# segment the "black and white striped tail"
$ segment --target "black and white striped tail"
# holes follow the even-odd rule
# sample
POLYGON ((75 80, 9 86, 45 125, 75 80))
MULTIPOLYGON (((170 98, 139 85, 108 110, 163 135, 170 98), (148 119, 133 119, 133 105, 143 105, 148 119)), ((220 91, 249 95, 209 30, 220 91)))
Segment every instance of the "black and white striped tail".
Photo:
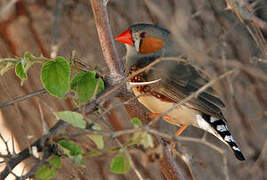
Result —
POLYGON ((219 138, 225 143, 229 146, 234 153, 237 159, 242 160, 240 161, 245 160, 245 158, 241 152, 235 141, 232 136, 223 119, 219 119, 206 114, 202 114, 202 118, 208 122, 213 128, 220 136, 219 138))

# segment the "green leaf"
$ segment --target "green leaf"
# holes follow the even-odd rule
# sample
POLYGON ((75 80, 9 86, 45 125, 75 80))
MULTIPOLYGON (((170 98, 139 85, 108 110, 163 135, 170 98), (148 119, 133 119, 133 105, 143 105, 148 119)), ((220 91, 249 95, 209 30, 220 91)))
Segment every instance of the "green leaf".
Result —
POLYGON ((83 153, 83 157, 87 157, 96 156, 102 155, 102 153, 101 152, 93 151, 92 152, 88 152, 84 154, 83 153))
POLYGON ((83 78, 84 75, 85 77, 86 72, 82 72, 84 71, 76 73, 72 79, 71 83, 70 88, 75 91, 77 90, 77 87, 79 83, 83 78))
POLYGON ((150 147, 153 148, 154 146, 153 138, 152 137, 149 133, 145 132, 144 131, 144 135, 143 138, 142 138, 140 143, 143 144, 143 145, 145 149, 150 147))
POLYGON ((23 62, 21 62, 23 61, 19 62, 16 66, 15 70, 16 74, 21 80, 21 85, 23 85, 24 80, 27 79, 27 76, 23 62))
POLYGON ((31 54, 29 52, 25 52, 24 57, 24 58, 19 60, 21 61, 17 63, 15 69, 16 74, 21 80, 21 87, 23 84, 25 79, 26 80, 27 78, 27 72, 30 67, 36 62, 38 61, 33 61, 32 58, 31 54))
POLYGON ((54 169, 49 168, 45 163, 44 165, 40 166, 35 175, 36 180, 37 179, 44 180, 49 180, 55 176, 56 172, 56 170, 54 169))
POLYGON ((82 128, 83 130, 86 126, 86 123, 83 118, 83 117, 80 113, 69 111, 64 111, 60 112, 57 112, 56 115, 61 119, 69 123, 75 127, 82 128))
POLYGON ((96 72, 92 71, 87 71, 89 72, 80 72, 76 74, 75 75, 72 80, 71 85, 71 89, 77 92, 80 102, 83 103, 87 102, 94 94, 97 84, 98 82, 98 86, 97 93, 101 92, 104 88, 104 83, 102 79, 94 77, 96 76, 96 72))
POLYGON ((143 145, 145 149, 150 147, 153 148, 154 146, 153 138, 152 137, 149 133, 145 132, 138 132, 134 133, 131 139, 132 139, 133 143, 133 144, 142 145, 143 145))
POLYGON ((64 139, 57 142, 57 143, 64 148, 65 152, 63 152, 69 156, 77 156, 82 154, 80 147, 74 143, 70 141, 64 139))
POLYGON ((80 155, 74 156, 72 159, 73 162, 77 165, 81 165, 83 162, 83 157, 80 153, 80 155))
POLYGON ((70 141, 64 139, 62 140, 61 140, 57 142, 61 147, 65 155, 67 155, 75 164, 80 165, 83 163, 83 155, 81 150, 79 146, 76 144, 70 141))
POLYGON ((31 55, 29 52, 25 52, 24 55, 24 59, 27 59, 25 60, 30 61, 32 56, 31 55))
POLYGON ((54 168, 59 169, 61 166, 61 161, 59 156, 53 156, 49 161, 49 165, 54 168))
POLYGON ((136 117, 131 120, 135 127, 136 128, 143 126, 142 125, 142 124, 141 120, 136 117))
POLYGON ((113 158, 110 168, 110 171, 116 174, 125 174, 128 170, 130 165, 129 160, 126 155, 117 155, 117 156, 113 158))
MULTIPOLYGON (((104 147, 104 140, 102 135, 88 135, 88 136, 96 145, 98 149, 103 149, 104 147)), ((101 128, 98 124, 94 124, 92 128, 94 130, 101 130, 101 128)))
POLYGON ((57 57, 55 61, 49 61, 43 64, 41 74, 41 79, 44 87, 48 92, 57 97, 61 98, 65 96, 69 89, 70 75, 70 67, 68 63, 65 59, 61 57, 57 57))
MULTIPOLYGON (((154 144, 152 136, 149 133, 145 132, 137 132, 135 133, 134 133, 131 139, 133 144, 142 145, 145 147, 143 148, 154 147, 154 144)), ((141 120, 135 117, 131 120, 134 125, 135 128, 141 127, 142 125, 142 124, 141 120)))
POLYGON ((48 164, 44 164, 41 166, 40 166, 35 175, 36 180, 37 179, 44 180, 48 180, 54 177, 57 171, 61 166, 61 161, 59 156, 53 156, 48 162, 48 164))

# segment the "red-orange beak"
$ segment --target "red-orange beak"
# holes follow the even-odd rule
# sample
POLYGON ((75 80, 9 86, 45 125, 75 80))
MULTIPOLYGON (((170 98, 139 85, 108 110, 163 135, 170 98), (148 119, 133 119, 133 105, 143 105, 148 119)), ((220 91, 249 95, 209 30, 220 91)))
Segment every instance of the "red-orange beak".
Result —
POLYGON ((133 46, 134 44, 132 38, 131 32, 129 29, 125 31, 116 37, 115 40, 120 42, 128 44, 133 46))

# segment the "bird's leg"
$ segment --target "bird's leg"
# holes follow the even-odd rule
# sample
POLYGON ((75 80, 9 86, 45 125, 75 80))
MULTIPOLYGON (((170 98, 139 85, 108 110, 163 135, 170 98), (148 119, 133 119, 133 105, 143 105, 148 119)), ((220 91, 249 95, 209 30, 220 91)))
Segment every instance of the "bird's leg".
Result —
POLYGON ((152 120, 160 116, 160 113, 148 113, 148 117, 151 121, 152 120))
POLYGON ((189 125, 184 125, 186 124, 182 125, 179 129, 175 134, 175 136, 179 136, 188 126, 189 125))
MULTIPOLYGON (((183 124, 175 134, 175 136, 177 136, 181 135, 184 130, 189 126, 184 124, 183 124)), ((158 113, 149 113, 148 116, 150 120, 152 120, 160 116, 162 114, 158 113)), ((167 115, 164 115, 162 118, 167 121, 169 121, 173 120, 173 118, 167 115)), ((175 142, 171 141, 170 140, 171 145, 171 149, 170 152, 173 152, 175 148, 176 144, 175 142)))
MULTIPOLYGON (((179 136, 188 126, 188 125, 183 124, 175 134, 175 136, 179 136)), ((175 142, 172 142, 171 145, 172 143, 170 152, 173 152, 175 148, 176 144, 175 142)))

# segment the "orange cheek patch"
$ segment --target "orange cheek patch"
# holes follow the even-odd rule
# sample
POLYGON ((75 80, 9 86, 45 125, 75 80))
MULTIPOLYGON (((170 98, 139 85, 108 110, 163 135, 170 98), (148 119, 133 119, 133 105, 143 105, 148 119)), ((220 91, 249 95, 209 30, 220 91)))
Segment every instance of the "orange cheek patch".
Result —
POLYGON ((152 37, 147 37, 142 40, 141 45, 139 49, 139 53, 144 54, 154 53, 160 50, 164 45, 164 41, 160 39, 152 37))

